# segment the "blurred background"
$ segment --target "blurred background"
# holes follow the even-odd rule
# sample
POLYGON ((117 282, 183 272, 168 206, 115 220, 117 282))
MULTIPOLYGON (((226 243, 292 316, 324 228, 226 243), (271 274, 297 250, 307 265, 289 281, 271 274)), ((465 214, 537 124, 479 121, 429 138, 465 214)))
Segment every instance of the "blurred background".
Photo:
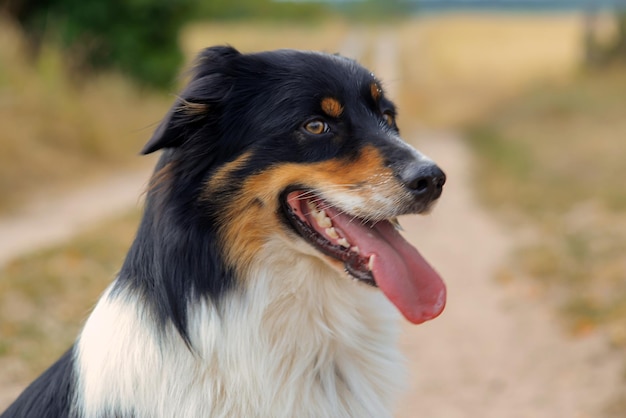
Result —
MULTIPOLYGON (((115 274, 134 235, 140 211, 137 198, 155 159, 137 155, 185 82, 184 70, 202 47, 227 43, 244 52, 281 48, 313 49, 348 54, 376 72, 400 108, 399 126, 409 141, 435 141, 442 136, 454 136, 462 145, 461 159, 468 159, 467 185, 484 215, 507 234, 512 243, 488 279, 491 287, 524 287, 524 297, 546 309, 564 346, 590 338, 599 339, 621 386, 626 380, 626 184, 626 3, 618 1, 375 0, 325 1, 215 0, 208 2, 189 0, 1 0, 0 5, 0 410, 70 346, 90 309, 115 274), (100 208, 92 217, 81 217, 100 208)), ((588 417, 626 417, 626 394, 612 381, 605 389, 613 395, 588 417)), ((469 241, 467 251, 481 251, 480 242, 469 241)), ((555 411, 545 416, 567 416, 555 411)), ((461 207, 455 215, 466 217, 461 207)))

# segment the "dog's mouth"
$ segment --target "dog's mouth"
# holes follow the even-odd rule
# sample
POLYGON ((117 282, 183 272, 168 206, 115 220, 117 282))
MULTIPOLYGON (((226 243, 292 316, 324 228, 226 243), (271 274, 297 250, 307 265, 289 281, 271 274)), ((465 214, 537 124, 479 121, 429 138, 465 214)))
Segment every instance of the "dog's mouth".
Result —
POLYGON ((387 297, 403 314, 411 322, 420 323, 438 316, 445 306, 446 294, 445 286, 439 276, 412 245, 408 243, 396 229, 397 221, 392 219, 369 221, 353 216, 338 209, 312 191, 297 190, 285 193, 282 203, 286 218, 298 234, 307 242, 319 251, 332 259, 342 262, 348 274, 357 280, 374 287, 379 287, 387 297))

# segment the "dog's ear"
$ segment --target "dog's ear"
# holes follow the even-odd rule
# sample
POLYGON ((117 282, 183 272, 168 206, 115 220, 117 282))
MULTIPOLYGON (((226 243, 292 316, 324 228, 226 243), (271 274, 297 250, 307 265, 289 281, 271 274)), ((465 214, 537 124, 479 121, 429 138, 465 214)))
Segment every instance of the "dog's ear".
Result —
POLYGON ((182 145, 194 132, 199 125, 208 121, 214 109, 224 98, 230 89, 232 83, 228 74, 231 60, 235 57, 241 55, 237 50, 229 46, 217 46, 203 50, 198 56, 191 72, 192 76, 190 82, 180 95, 141 152, 143 154, 148 154, 163 148, 173 148, 182 145))

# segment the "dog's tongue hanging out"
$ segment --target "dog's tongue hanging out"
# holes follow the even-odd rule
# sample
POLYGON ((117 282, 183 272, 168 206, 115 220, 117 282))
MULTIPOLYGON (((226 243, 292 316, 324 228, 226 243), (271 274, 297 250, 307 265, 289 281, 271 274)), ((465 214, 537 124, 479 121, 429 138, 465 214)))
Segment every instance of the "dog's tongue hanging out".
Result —
POLYGON ((318 198, 302 199, 300 192, 291 192, 288 197, 287 202, 294 216, 300 219, 300 224, 305 224, 316 232, 303 233, 303 236, 308 237, 312 244, 328 255, 344 262, 348 271, 356 277, 368 282, 372 275, 376 284, 390 300, 410 322, 418 324, 436 317, 444 310, 446 298, 446 288, 440 277, 413 246, 406 241, 389 221, 384 220, 375 223, 367 222, 340 212, 318 198), (310 237, 310 235, 320 236, 321 240, 310 237), (331 221, 333 231, 329 232, 331 221), (322 211, 316 207, 324 207, 322 211))
POLYGON ((362 223, 357 219, 327 209, 328 215, 333 221, 334 227, 353 245, 358 246, 361 255, 370 257, 369 264, 377 285, 406 318, 413 323, 420 323, 436 317, 444 310, 446 298, 446 288, 440 277, 415 248, 405 240, 390 222, 386 221, 379 222, 374 225, 362 223))

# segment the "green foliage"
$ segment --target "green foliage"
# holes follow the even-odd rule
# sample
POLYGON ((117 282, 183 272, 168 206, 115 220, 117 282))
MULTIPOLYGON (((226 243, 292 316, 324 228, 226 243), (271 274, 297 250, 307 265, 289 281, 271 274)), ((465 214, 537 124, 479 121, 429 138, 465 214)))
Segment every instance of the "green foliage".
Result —
POLYGON ((169 87, 183 60, 183 56, 178 44, 178 33, 185 22, 191 18, 193 10, 192 0, 96 0, 92 1, 72 0, 44 0, 39 2, 9 11, 20 21, 37 45, 45 37, 50 37, 71 52, 72 65, 81 69, 87 67, 98 68, 116 68, 136 79, 142 84, 162 88, 169 87))
POLYGON ((199 2, 192 0, 40 0, 36 2, 13 1, 2 8, 21 23, 31 38, 36 50, 50 39, 65 48, 69 66, 77 70, 114 68, 131 77, 143 85, 165 89, 170 88, 184 58, 178 43, 180 29, 191 20, 206 19, 213 20, 258 18, 276 20, 296 19, 301 20, 315 20, 325 15, 325 5, 312 3, 277 2, 270 0, 215 0, 199 2))

